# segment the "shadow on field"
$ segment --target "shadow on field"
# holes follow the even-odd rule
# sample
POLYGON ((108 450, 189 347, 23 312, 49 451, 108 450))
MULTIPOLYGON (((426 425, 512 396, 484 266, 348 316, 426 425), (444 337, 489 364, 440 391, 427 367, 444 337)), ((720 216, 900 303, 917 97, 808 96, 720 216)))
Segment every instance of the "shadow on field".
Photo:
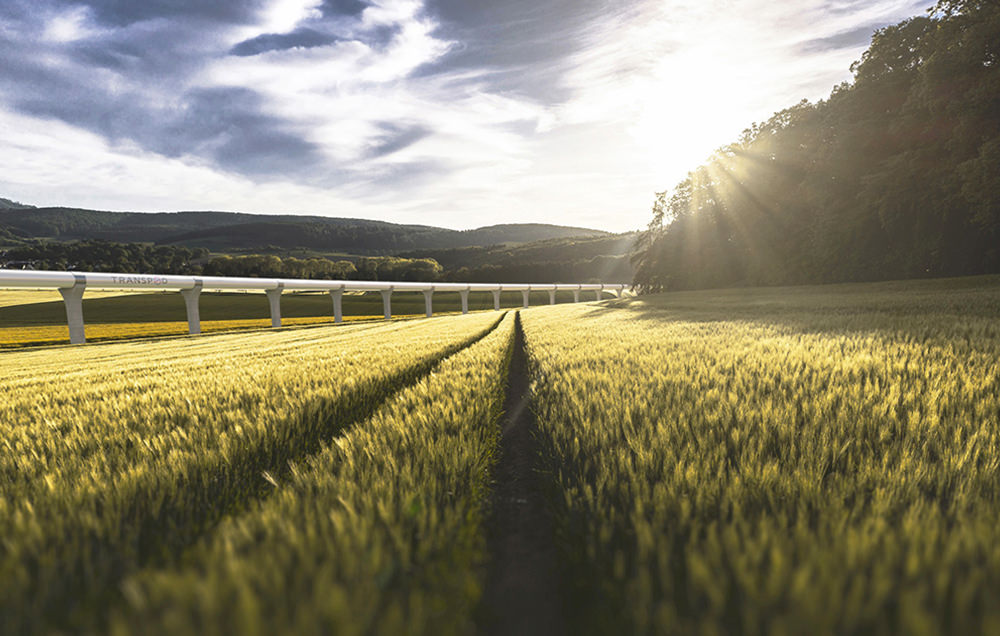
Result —
POLYGON ((844 333, 864 333, 895 340, 925 340, 936 335, 928 329, 932 324, 938 333, 942 319, 955 328, 948 333, 949 338, 965 333, 972 345, 975 339, 1000 337, 1000 276, 983 276, 970 278, 828 285, 822 286, 732 289, 673 292, 615 300, 591 306, 584 316, 600 317, 611 311, 628 311, 641 320, 697 323, 730 322, 776 327, 803 334, 844 333))
POLYGON ((566 632, 562 621, 553 527, 545 501, 541 480, 535 418, 530 406, 530 390, 523 330, 519 312, 516 319, 513 348, 508 375, 508 386, 501 426, 500 457, 494 469, 493 505, 488 538, 491 559, 482 603, 479 632, 492 635, 540 635, 557 636, 566 632))

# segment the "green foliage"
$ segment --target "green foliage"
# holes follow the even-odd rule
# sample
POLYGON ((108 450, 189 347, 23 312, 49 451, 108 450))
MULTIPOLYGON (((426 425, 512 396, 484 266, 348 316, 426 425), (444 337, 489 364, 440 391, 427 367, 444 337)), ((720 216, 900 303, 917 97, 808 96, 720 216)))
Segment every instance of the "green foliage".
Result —
MULTIPOLYGON (((29 244, 0 252, 0 265, 30 263, 33 269, 42 269, 140 273, 201 274, 209 276, 264 277, 346 280, 371 280, 539 283, 562 282, 614 282, 631 280, 632 272, 626 257, 633 243, 633 235, 549 239, 520 245, 411 250, 396 256, 359 257, 353 261, 305 254, 305 258, 271 253, 257 254, 223 254, 209 259, 207 249, 135 243, 117 243, 101 240, 62 242, 20 238, 0 227, 0 243, 10 245, 29 244)), ((281 247, 261 243, 264 252, 283 252, 281 247)))
POLYGON ((996 633, 1000 627, 1000 386, 1000 282, 996 277, 901 284, 676 293, 621 302, 617 309, 581 306, 537 309, 522 314, 535 388, 534 398, 548 474, 554 475, 551 494, 574 633, 826 634, 871 633, 897 634, 996 633))
POLYGON ((637 247, 635 281, 643 291, 748 285, 877 280, 1000 272, 1000 180, 1000 6, 996 2, 945 0, 931 16, 911 19, 876 31, 870 47, 852 67, 854 82, 837 87, 828 100, 813 104, 802 102, 747 130, 739 141, 726 147, 677 186, 670 197, 658 195, 653 221, 637 247))
POLYGON ((13 261, 30 262, 33 269, 54 270, 74 269, 84 271, 140 273, 189 274, 200 272, 201 267, 195 262, 208 256, 207 250, 200 248, 193 249, 171 246, 158 246, 135 243, 117 243, 101 240, 66 242, 38 242, 10 249, 0 254, 0 267, 13 261))
POLYGON ((441 267, 435 260, 427 258, 410 259, 397 257, 369 257, 359 259, 356 265, 357 271, 356 278, 363 280, 401 281, 434 281, 440 279, 442 271, 441 267))
POLYGON ((330 259, 317 257, 304 259, 289 257, 282 258, 274 255, 255 255, 235 256, 223 255, 211 259, 203 266, 201 273, 207 276, 264 277, 278 277, 308 279, 321 279, 344 280, 356 277, 356 269, 353 263, 345 260, 335 261, 330 259))
POLYGON ((495 315, 473 315, 438 320, 302 330, 151 343, 104 345, 96 359, 94 348, 16 352, 16 362, 0 380, 0 447, 0 536, 4 536, 0 573, 0 632, 17 633, 58 630, 90 630, 99 626, 109 606, 119 602, 120 582, 140 568, 173 562, 224 517, 241 511, 272 492, 272 482, 288 480, 291 465, 317 452, 329 439, 372 414, 388 397, 425 376, 437 363, 483 337, 497 324, 495 315))

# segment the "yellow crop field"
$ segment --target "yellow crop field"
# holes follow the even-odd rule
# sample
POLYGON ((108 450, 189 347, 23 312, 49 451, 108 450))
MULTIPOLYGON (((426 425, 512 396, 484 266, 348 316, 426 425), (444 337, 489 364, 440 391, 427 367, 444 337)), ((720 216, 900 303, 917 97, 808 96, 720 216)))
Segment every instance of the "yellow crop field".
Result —
POLYGON ((195 633, 236 631, 242 634, 307 633, 356 634, 432 634, 469 632, 480 591, 479 569, 486 558, 482 526, 488 502, 490 472, 500 432, 497 428, 514 325, 511 314, 486 338, 443 362, 430 376, 397 394, 365 421, 290 470, 273 484, 276 493, 245 513, 228 519, 189 554, 189 563, 169 568, 148 568, 123 583, 129 603, 113 618, 114 629, 123 633, 195 633))
MULTIPOLYGON (((188 323, 184 321, 159 322, 103 323, 86 325, 87 340, 93 342, 142 338, 188 335, 188 323)), ((39 326, 0 327, 0 348, 12 348, 31 345, 67 344, 69 335, 68 327, 63 325, 45 325, 39 326)), ((201 321, 202 333, 261 329, 268 329, 272 326, 269 318, 245 319, 201 321)), ((283 318, 282 325, 287 326, 331 325, 335 320, 331 317, 323 317, 283 318)), ((379 320, 383 318, 371 316, 344 316, 344 322, 353 322, 379 320)))
POLYGON ((381 321, 0 351, 0 632, 9 633, 467 634, 517 632, 515 624, 553 633, 987 634, 1000 632, 1000 281, 983 277, 919 282, 672 293, 613 301, 399 321, 381 321))
POLYGON ((389 395, 426 374, 441 360, 488 333, 499 318, 494 314, 461 317, 176 340, 1 353, 0 426, 0 531, 6 548, 0 563, 0 611, 7 633, 83 624, 123 574, 183 549, 222 517, 245 506, 289 470, 288 462, 316 452, 324 440, 370 415, 389 395))
MULTIPOLYGON (((87 290, 83 301, 86 337, 90 342, 187 335, 188 327, 182 296, 176 292, 130 293, 87 290)), ((56 290, 0 290, 0 349, 69 343, 69 336, 65 308, 56 290)), ((200 297, 202 333, 269 328, 271 324, 266 297, 263 293, 207 292, 200 297)), ((334 323, 331 299, 328 293, 295 292, 285 294, 282 301, 282 325, 287 326, 321 325, 334 323)), ((381 295, 376 292, 348 292, 343 295, 343 321, 383 320, 384 313, 381 295)), ((425 317, 424 295, 416 292, 397 292, 392 300, 393 318, 425 317)), ((452 315, 462 312, 458 293, 440 292, 434 299, 434 316, 452 315)), ((493 311, 493 296, 488 292, 470 293, 469 307, 471 311, 493 311)), ((522 302, 521 292, 505 292, 501 297, 501 307, 520 307, 522 302)), ((549 300, 547 292, 533 292, 532 304, 547 304, 549 300)), ((568 292, 557 295, 558 302, 569 302, 573 297, 568 292)))
POLYGON ((552 503, 577 629, 597 633, 999 633, 1000 622, 1000 287, 994 279, 909 284, 671 294, 621 304, 618 308, 543 308, 525 314, 524 325, 533 374, 538 425, 545 449, 545 469, 554 475, 552 503))
MULTIPOLYGON (((61 300, 59 292, 54 289, 0 289, 0 308, 30 304, 57 302, 61 300)), ((117 290, 89 290, 84 294, 87 299, 107 298, 128 295, 141 295, 145 292, 132 292, 117 290)))

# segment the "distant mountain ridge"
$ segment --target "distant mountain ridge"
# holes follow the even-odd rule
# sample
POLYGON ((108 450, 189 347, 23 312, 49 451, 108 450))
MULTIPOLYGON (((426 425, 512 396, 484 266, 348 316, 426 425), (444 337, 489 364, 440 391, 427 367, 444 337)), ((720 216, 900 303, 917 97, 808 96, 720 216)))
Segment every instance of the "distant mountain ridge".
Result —
POLYGON ((207 248, 214 251, 249 251, 272 247, 287 249, 300 248, 361 254, 390 254, 408 250, 439 249, 521 243, 575 237, 602 237, 610 233, 592 229, 542 224, 504 224, 462 231, 423 225, 407 225, 371 220, 313 216, 273 215, 204 211, 164 212, 157 213, 111 212, 70 208, 31 208, 0 198, 0 229, 16 237, 64 241, 97 239, 121 242, 168 244, 207 248))

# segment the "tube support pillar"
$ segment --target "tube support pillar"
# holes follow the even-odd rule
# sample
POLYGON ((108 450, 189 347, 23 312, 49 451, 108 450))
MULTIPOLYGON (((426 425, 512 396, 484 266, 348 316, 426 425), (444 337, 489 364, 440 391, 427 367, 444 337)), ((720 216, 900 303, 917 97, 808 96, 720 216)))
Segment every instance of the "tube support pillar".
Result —
POLYGON ((549 295, 550 305, 552 305, 556 304, 556 290, 549 290, 549 295))
POLYGON ((82 344, 86 342, 85 335, 85 326, 82 307, 82 298, 86 285, 86 278, 79 274, 74 274, 76 281, 72 288, 60 288, 59 291, 64 301, 71 344, 82 344))
POLYGON ((597 301, 601 301, 602 299, 602 291, 603 290, 599 289, 595 291, 595 300, 597 301))
POLYGON ((196 335, 201 333, 199 300, 203 287, 203 281, 200 279, 196 279, 195 285, 192 289, 180 290, 185 302, 189 330, 189 334, 196 335))
POLYGON ((581 290, 578 289, 574 290, 573 289, 574 303, 579 303, 580 301, 580 291, 581 290))
POLYGON ((335 323, 343 323, 343 317, 342 303, 343 295, 343 288, 329 291, 332 299, 335 323))
POLYGON ((493 297, 494 311, 500 311, 500 298, 501 290, 492 290, 493 297))
POLYGON ((524 309, 529 307, 529 300, 530 290, 522 290, 523 305, 524 309))
POLYGON ((434 291, 432 290, 424 290, 423 292, 425 303, 425 313, 426 317, 432 317, 433 313, 433 303, 432 299, 434 291))
POLYGON ((280 300, 284 285, 283 283, 279 283, 277 288, 266 290, 266 294, 269 302, 271 321, 271 326, 275 328, 281 327, 282 323, 280 305, 280 300))
POLYGON ((383 302, 384 314, 384 318, 389 321, 392 317, 391 304, 391 295, 393 290, 391 288, 384 290, 380 290, 383 302))
POLYGON ((469 310, 468 308, 469 290, 467 289, 465 290, 460 290, 462 313, 467 314, 469 310))

